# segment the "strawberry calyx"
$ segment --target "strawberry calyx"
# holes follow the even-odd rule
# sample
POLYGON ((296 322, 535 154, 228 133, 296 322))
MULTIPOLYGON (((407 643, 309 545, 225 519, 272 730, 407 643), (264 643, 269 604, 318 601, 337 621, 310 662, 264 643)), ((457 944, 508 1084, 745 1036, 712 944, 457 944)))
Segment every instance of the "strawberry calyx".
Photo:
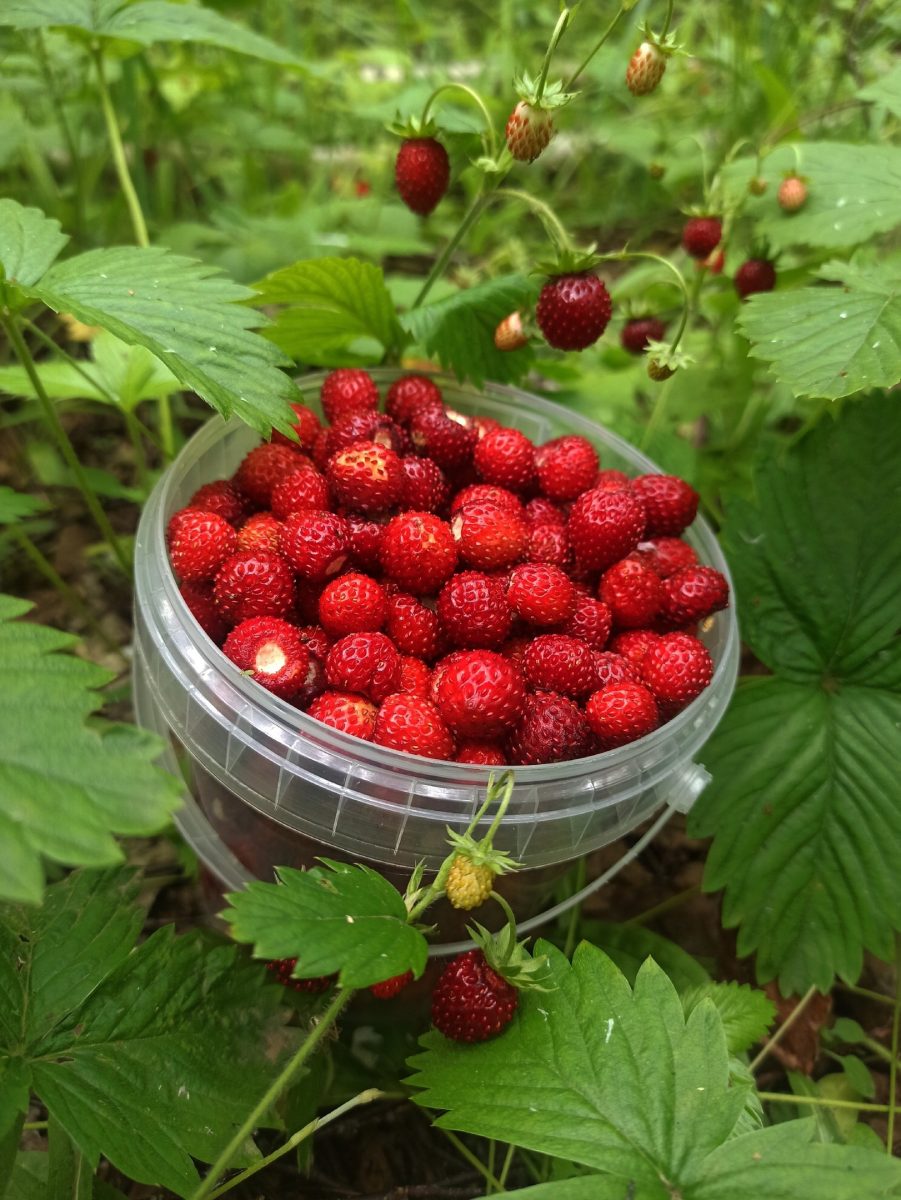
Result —
POLYGON ((542 90, 540 78, 533 78, 527 72, 514 77, 514 89, 518 97, 534 108, 547 111, 552 111, 566 106, 579 92, 565 92, 563 81, 546 82, 542 90))
POLYGON ((689 57, 688 53, 681 44, 676 41, 676 32, 672 31, 658 34, 654 32, 648 22, 642 22, 639 26, 639 32, 643 40, 653 47, 658 53, 667 58, 677 55, 689 57))
POLYGON ((644 352, 647 357, 648 363, 647 370, 649 378, 656 382, 662 382, 674 375, 677 370, 683 369, 694 362, 692 356, 681 350, 675 344, 649 339, 644 352))
POLYGON ((597 254, 595 243, 583 249, 560 244, 557 248, 556 259, 537 262, 532 272, 535 275, 555 277, 564 275, 579 274, 592 270, 604 260, 603 256, 597 254))
POLYGON ((454 863, 462 860, 477 868, 487 868, 496 876, 517 870, 521 865, 508 854, 493 848, 493 838, 507 809, 514 785, 513 772, 506 771, 495 783, 494 776, 490 778, 485 801, 465 832, 461 834, 449 828, 447 832, 448 840, 455 852, 451 858, 448 873, 454 869, 454 863), (483 837, 476 839, 472 833, 482 818, 496 802, 498 807, 488 830, 483 837))
POLYGON ((385 125, 388 131, 403 139, 415 139, 435 137, 439 130, 435 121, 429 118, 424 120, 417 116, 412 116, 405 119, 398 113, 393 121, 385 125))
POLYGON ((477 947, 481 949, 490 968, 514 988, 521 991, 549 991, 554 990, 551 974, 549 957, 545 955, 534 956, 528 952, 525 941, 518 941, 515 918, 507 902, 495 892, 491 896, 501 905, 507 918, 505 925, 497 932, 493 933, 476 922, 467 927, 467 932, 477 947))

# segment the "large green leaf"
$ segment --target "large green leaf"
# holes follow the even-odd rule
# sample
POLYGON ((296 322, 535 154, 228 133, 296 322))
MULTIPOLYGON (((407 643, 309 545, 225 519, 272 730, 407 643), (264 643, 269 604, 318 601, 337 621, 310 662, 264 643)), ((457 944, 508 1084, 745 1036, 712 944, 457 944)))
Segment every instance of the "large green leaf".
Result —
POLYGON ((267 959, 298 958, 294 977, 307 978, 338 974, 342 987, 361 988, 412 970, 417 978, 426 966, 427 944, 421 933, 409 925, 402 895, 379 874, 368 867, 329 862, 325 866, 303 871, 283 867, 278 869, 279 884, 253 882, 241 892, 229 895, 230 908, 223 914, 236 941, 253 943, 255 955, 267 959))
POLYGON ((12 199, 0 199, 0 264, 3 279, 26 287, 37 282, 54 261, 68 240, 68 236, 62 233, 58 221, 47 217, 38 209, 23 207, 12 199))
POLYGON ((399 345, 403 337, 381 269, 353 258, 320 258, 300 261, 270 274, 256 285, 260 302, 285 306, 265 335, 293 359, 309 364, 329 366, 356 361, 379 362, 386 350, 399 345))
POLYGON ((0 594, 0 806, 0 898, 39 903, 43 885, 42 856, 64 864, 100 866, 118 862, 123 857, 113 835, 144 835, 160 830, 179 801, 180 788, 176 780, 153 765, 162 748, 158 738, 132 727, 102 722, 84 723, 102 705, 98 690, 111 678, 106 671, 73 656, 56 653, 73 645, 78 639, 46 627, 14 620, 29 609, 28 603, 0 594))
POLYGON ((874 104, 885 107, 897 117, 901 117, 901 64, 896 64, 894 68, 886 73, 883 77, 875 80, 861 89, 858 93, 859 98, 874 104))
POLYGON ((506 275, 458 292, 436 302, 413 309, 402 316, 402 324, 429 353, 435 355, 444 367, 454 371, 458 378, 471 380, 479 386, 487 379, 498 381, 515 381, 527 372, 533 356, 529 346, 513 351, 499 351, 494 344, 494 332, 500 321, 514 311, 531 305, 537 293, 537 285, 533 280, 517 275, 506 275))
POLYGON ((710 983, 709 974, 698 961, 676 944, 663 936, 640 925, 620 924, 591 919, 580 921, 581 936, 604 951, 624 974, 629 982, 633 983, 642 964, 649 957, 664 969, 676 988, 681 992, 710 983))
POLYGON ((830 262, 819 268, 819 276, 841 287, 811 287, 751 296, 738 316, 738 324, 752 342, 751 354, 770 363, 773 374, 797 395, 837 398, 873 388, 894 386, 901 375, 901 272, 896 259, 880 266, 860 268, 842 262, 830 262))
POLYGON ((687 1016, 704 1000, 710 1000, 716 1008, 722 1022, 728 1050, 732 1054, 739 1054, 747 1050, 764 1036, 775 1018, 775 1004, 763 992, 735 981, 725 982, 710 982, 692 988, 682 994, 683 1007, 687 1016))
POLYGON ((126 875, 114 873, 76 873, 47 889, 47 902, 42 909, 8 906, 0 909, 0 993, 5 1001, 0 1040, 0 1062, 13 1060, 27 1067, 32 1088, 87 1161, 96 1162, 101 1153, 132 1179, 187 1195, 199 1181, 192 1158, 214 1161, 251 1105, 264 1091, 294 1037, 284 1026, 279 993, 259 967, 239 958, 237 948, 208 943, 200 934, 175 939, 171 926, 158 931, 136 949, 131 949, 141 923, 126 875))

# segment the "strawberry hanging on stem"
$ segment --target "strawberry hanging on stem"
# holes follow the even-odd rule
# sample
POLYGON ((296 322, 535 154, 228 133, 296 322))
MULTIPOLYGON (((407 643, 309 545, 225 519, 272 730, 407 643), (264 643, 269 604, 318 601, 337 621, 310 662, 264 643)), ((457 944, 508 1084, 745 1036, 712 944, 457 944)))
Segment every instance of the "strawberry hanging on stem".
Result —
POLYGON ((450 161, 445 147, 435 136, 437 128, 433 121, 412 118, 406 122, 396 121, 389 126, 389 130, 403 138, 395 163, 395 180, 398 191, 405 205, 418 215, 427 216, 433 211, 448 189, 450 178, 450 161))
POLYGON ((514 79, 514 86, 520 98, 509 117, 505 129, 506 145, 511 155, 518 161, 531 163, 544 151, 555 133, 552 112, 566 105, 573 97, 573 93, 564 89, 561 80, 548 85, 548 75, 552 58, 557 46, 571 19, 572 11, 564 7, 559 17, 548 45, 540 74, 535 81, 526 72, 514 79))
POLYGON ((660 34, 655 34, 647 23, 643 23, 640 28, 643 40, 630 59, 625 76, 627 87, 633 95, 640 96, 648 95, 655 91, 665 72, 668 59, 681 50, 675 41, 675 34, 669 32, 674 6, 673 0, 668 0, 664 24, 660 34))
POLYGON ((513 772, 505 772, 495 784, 493 776, 489 783, 486 800, 464 835, 448 829, 448 838, 455 851, 449 865, 444 885, 445 894, 453 907, 469 911, 479 906, 492 895, 494 881, 497 876, 516 870, 521 866, 506 853, 493 849, 493 839, 508 806, 514 783, 513 772), (496 802, 498 806, 490 827, 483 837, 477 840, 473 834, 480 821, 496 802))

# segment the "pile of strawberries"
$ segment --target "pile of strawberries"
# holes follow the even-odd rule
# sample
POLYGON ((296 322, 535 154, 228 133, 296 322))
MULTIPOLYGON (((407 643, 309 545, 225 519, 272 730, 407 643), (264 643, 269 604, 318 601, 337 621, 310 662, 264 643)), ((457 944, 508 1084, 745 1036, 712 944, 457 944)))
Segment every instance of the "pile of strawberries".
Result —
POLYGON ((525 435, 490 418, 465 416, 446 407, 436 382, 420 375, 404 375, 389 386, 382 412, 377 384, 363 369, 336 369, 320 389, 325 426, 309 407, 295 403, 297 443, 279 434, 248 452, 232 479, 209 482, 168 523, 170 559, 190 611, 227 656, 260 685, 327 725, 381 745, 425 757, 496 766, 549 763, 591 755, 641 738, 671 718, 706 689, 714 672, 710 654, 696 635, 699 624, 728 603, 728 583, 679 537, 696 515, 698 496, 686 482, 667 474, 629 478, 619 470, 601 469, 596 450, 584 437, 564 436, 537 447, 525 435))

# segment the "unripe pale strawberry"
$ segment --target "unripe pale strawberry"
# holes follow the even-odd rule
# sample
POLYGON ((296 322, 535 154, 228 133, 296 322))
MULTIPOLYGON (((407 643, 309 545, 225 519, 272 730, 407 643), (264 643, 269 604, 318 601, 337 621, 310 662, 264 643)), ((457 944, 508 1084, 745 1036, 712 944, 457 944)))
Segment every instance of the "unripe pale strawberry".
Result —
POLYGON ((660 83, 666 68, 666 57, 655 43, 644 41, 634 52, 627 67, 626 76, 627 86, 633 95, 642 96, 652 93, 660 83))

